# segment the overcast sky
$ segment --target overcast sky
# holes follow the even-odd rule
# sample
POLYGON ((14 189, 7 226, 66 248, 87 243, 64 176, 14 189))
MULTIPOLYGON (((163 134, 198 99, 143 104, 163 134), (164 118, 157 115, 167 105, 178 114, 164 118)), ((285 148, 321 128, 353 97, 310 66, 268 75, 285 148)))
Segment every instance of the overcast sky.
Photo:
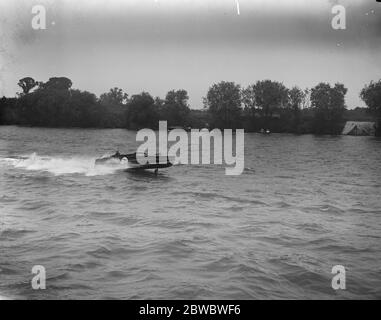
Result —
POLYGON ((73 81, 73 87, 100 94, 117 85, 131 95, 145 90, 156 96, 164 97, 168 90, 184 88, 189 92, 191 108, 202 108, 202 98, 213 83, 223 80, 236 82, 245 86, 258 80, 269 79, 281 81, 288 86, 312 87, 321 81, 333 83, 342 82, 348 87, 347 104, 349 108, 363 105, 357 95, 366 82, 381 79, 381 4, 373 0, 147 0, 0 0, 0 95, 14 96, 18 90, 17 80, 27 75, 44 82, 53 76, 67 76, 73 81), (47 11, 47 30, 33 30, 31 26, 32 8, 34 4, 45 4, 47 11), (347 13, 347 30, 333 30, 331 26, 332 15, 331 8, 336 2, 345 6, 347 13))

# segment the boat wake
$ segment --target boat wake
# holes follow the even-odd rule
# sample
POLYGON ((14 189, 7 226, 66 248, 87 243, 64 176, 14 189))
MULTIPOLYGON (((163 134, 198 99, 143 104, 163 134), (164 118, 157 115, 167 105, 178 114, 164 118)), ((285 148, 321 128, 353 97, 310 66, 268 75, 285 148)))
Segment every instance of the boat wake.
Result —
POLYGON ((95 158, 87 157, 58 157, 40 156, 34 153, 28 156, 18 157, 0 158, 0 162, 1 162, 14 167, 26 170, 37 171, 45 171, 55 175, 76 174, 82 174, 87 176, 91 176, 112 174, 118 171, 128 169, 129 167, 128 163, 116 162, 107 163, 100 165, 95 165, 95 158))

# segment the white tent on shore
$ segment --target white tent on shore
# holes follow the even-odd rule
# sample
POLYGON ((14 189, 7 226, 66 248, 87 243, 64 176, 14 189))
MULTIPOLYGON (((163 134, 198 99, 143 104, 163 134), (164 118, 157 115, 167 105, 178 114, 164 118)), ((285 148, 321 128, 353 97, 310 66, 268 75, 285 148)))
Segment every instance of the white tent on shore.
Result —
POLYGON ((345 126, 342 132, 342 135, 366 136, 376 135, 375 134, 375 123, 373 122, 366 122, 348 121, 345 126))

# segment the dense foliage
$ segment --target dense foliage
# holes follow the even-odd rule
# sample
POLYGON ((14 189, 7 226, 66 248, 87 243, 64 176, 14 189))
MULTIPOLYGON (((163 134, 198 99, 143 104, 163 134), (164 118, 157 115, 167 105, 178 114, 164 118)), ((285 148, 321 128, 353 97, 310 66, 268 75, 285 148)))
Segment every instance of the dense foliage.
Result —
POLYGON ((72 81, 65 77, 52 77, 46 82, 36 81, 29 76, 18 81, 21 91, 16 98, 3 97, 0 101, 0 124, 11 125, 54 127, 93 127, 138 129, 146 127, 157 129, 159 120, 167 120, 169 126, 204 128, 243 128, 247 131, 259 131, 263 129, 275 132, 328 134, 339 134, 347 120, 371 121, 372 115, 376 117, 381 128, 381 82, 372 82, 361 91, 360 96, 369 108, 369 114, 363 109, 346 110, 345 97, 347 90, 344 85, 338 83, 332 86, 327 83, 321 83, 310 89, 288 88, 279 82, 268 80, 259 81, 244 88, 233 82, 220 82, 210 87, 204 100, 204 110, 191 110, 188 102, 189 98, 186 90, 170 90, 163 99, 153 96, 146 92, 130 96, 119 88, 113 88, 97 97, 92 93, 72 88, 72 81))
POLYGON ((377 119, 377 126, 376 135, 381 136, 381 80, 377 81, 379 82, 371 82, 363 88, 360 94, 360 96, 364 102, 365 102, 368 107, 370 111, 377 119))

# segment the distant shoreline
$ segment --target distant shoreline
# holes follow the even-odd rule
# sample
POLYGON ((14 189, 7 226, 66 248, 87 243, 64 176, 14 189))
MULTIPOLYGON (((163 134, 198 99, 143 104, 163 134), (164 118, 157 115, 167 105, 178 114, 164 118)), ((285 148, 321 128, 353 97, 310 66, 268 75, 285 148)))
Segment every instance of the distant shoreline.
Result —
MULTIPOLYGON (((155 97, 144 91, 130 96, 118 87, 112 88, 98 97, 93 93, 72 88, 72 81, 65 77, 52 77, 46 82, 36 81, 30 77, 20 79, 18 84, 23 90, 14 98, 0 98, 0 125, 17 125, 25 127, 62 128, 108 128, 137 130, 143 128, 157 129, 160 121, 167 121, 168 127, 220 129, 243 129, 247 132, 259 132, 327 135, 340 135, 348 121, 365 122, 380 122, 372 108, 357 108, 348 110, 344 100, 348 89, 341 83, 330 84, 322 82, 311 88, 302 89, 298 87, 287 88, 281 81, 261 80, 244 88, 234 82, 223 81, 211 85, 203 102, 204 109, 190 109, 188 91, 181 89, 168 91, 165 98, 155 97)), ((365 87, 361 94, 374 91, 373 87, 365 87)))
MULTIPOLYGON (((55 126, 57 127, 45 126, 37 126, 10 124, 0 124, 0 128, 3 127, 31 128, 34 129, 51 129, 74 130, 120 130, 136 132, 140 129, 133 129, 118 127, 72 127, 74 126, 69 127, 55 126)), ((299 136, 307 135, 320 136, 341 136, 346 134, 339 133, 335 134, 322 133, 304 132, 306 133, 284 132, 271 132, 270 134, 279 134, 299 136)), ((255 131, 246 131, 245 129, 245 133, 255 134, 262 135, 269 135, 269 134, 265 134, 261 132, 255 131)), ((192 129, 199 130, 203 128, 190 128, 192 129)), ((153 128, 154 132, 159 130, 157 128, 153 128)), ((360 136, 374 136, 372 135, 357 135, 360 136)), ((210 131, 214 129, 209 129, 210 131)), ((229 128, 224 128, 227 129, 229 128)))

